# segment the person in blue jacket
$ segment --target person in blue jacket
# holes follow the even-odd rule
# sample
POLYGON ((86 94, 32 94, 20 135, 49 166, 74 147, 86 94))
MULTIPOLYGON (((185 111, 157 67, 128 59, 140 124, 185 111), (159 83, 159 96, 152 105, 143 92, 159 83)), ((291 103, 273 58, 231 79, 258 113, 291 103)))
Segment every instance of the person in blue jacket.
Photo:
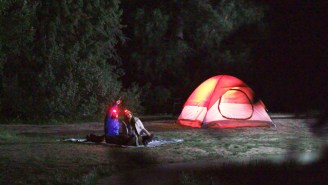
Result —
POLYGON ((118 136, 119 134, 119 126, 118 113, 116 109, 112 109, 110 113, 107 114, 105 119, 104 128, 105 137, 114 136, 118 136))
POLYGON ((105 138, 107 143, 109 137, 116 137, 119 135, 119 131, 120 125, 118 118, 119 112, 119 105, 120 105, 122 101, 121 98, 118 98, 112 106, 111 106, 107 109, 104 121, 104 135, 100 136, 94 135, 96 134, 91 134, 86 137, 87 141, 96 142, 102 142, 105 138))
POLYGON ((104 129, 105 137, 108 136, 115 136, 119 134, 119 119, 118 121, 119 108, 118 106, 120 105, 122 101, 120 97, 111 107, 107 110, 104 122, 104 129))
POLYGON ((121 108, 120 110, 119 106, 121 104, 122 100, 119 98, 109 109, 106 114, 104 126, 105 136, 105 141, 108 143, 123 145, 126 143, 129 137, 128 135, 122 133, 122 129, 120 128, 122 123, 120 123, 119 118, 119 113, 121 112, 121 108))

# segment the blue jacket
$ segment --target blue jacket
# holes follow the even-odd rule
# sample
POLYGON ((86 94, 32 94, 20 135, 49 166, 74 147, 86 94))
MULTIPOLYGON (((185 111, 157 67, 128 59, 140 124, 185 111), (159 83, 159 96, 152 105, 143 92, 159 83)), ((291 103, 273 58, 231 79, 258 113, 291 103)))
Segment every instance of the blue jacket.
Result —
POLYGON ((113 110, 118 108, 117 104, 114 104, 111 109, 108 110, 106 114, 106 116, 104 122, 104 128, 105 136, 115 136, 119 135, 119 122, 117 118, 112 118, 113 110))
POLYGON ((114 119, 110 117, 112 116, 106 116, 105 121, 105 136, 115 136, 119 135, 119 123, 118 119, 114 119))

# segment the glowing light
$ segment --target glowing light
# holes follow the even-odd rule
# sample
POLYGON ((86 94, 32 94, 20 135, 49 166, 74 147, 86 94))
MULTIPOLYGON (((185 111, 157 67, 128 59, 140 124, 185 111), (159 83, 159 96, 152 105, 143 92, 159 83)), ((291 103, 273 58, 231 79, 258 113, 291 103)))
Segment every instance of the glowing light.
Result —
POLYGON ((201 106, 205 105, 209 100, 211 95, 212 95, 212 91, 213 91, 217 83, 217 78, 210 78, 197 87, 194 91, 189 98, 187 102, 192 105, 201 106))
POLYGON ((129 110, 125 109, 124 112, 125 116, 126 115, 132 114, 131 113, 129 110))

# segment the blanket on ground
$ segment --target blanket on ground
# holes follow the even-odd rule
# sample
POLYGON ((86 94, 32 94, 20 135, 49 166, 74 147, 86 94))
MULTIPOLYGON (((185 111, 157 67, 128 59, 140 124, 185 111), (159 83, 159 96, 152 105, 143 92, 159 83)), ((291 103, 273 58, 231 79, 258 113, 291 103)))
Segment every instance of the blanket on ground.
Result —
POLYGON ((156 147, 168 144, 174 144, 178 143, 183 142, 183 139, 169 138, 163 138, 155 137, 154 139, 145 146, 146 145, 132 146, 120 145, 103 142, 99 143, 92 142, 88 141, 84 138, 70 138, 58 140, 58 141, 71 142, 77 143, 94 144, 101 144, 109 146, 120 147, 134 148, 147 147, 156 147))

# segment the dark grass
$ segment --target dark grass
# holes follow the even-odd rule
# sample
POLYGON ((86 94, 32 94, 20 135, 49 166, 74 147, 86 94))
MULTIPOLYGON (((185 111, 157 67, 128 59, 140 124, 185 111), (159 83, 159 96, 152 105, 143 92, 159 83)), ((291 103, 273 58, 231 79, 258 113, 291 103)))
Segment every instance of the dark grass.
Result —
MULTIPOLYGON (((170 179, 173 184, 312 184, 323 184, 324 174, 327 174, 327 161, 326 156, 319 161, 306 165, 300 164, 292 159, 285 162, 275 163, 270 162, 271 156, 282 155, 282 151, 290 150, 297 153, 308 151, 315 151, 320 149, 320 144, 317 138, 313 137, 300 120, 277 120, 278 128, 251 128, 219 130, 207 129, 194 129, 180 126, 171 121, 163 121, 145 122, 146 127, 158 137, 177 138, 185 139, 183 143, 153 148, 141 148, 135 149, 111 147, 103 145, 93 145, 63 142, 58 142, 59 139, 72 137, 80 138, 89 133, 102 133, 102 123, 96 123, 55 125, 0 125, 0 184, 95 184, 105 177, 109 177, 141 169, 146 170, 142 175, 147 179, 152 177, 158 178, 164 174, 163 181, 170 179), (179 166, 166 170, 165 165, 188 164, 192 162, 199 162, 195 166, 185 167, 179 166), (156 165, 164 165, 164 168, 156 172, 151 170, 156 165), (218 161, 222 161, 216 165, 208 165, 218 161), (240 161, 248 161, 255 158, 250 162, 237 162, 240 161)), ((138 184, 129 180, 126 184, 138 184)))
POLYGON ((264 161, 255 162, 248 164, 225 164, 218 167, 204 169, 185 171, 180 172, 180 181, 176 184, 193 185, 191 184, 214 185, 230 185, 249 184, 253 185, 257 184, 276 185, 286 184, 287 185, 308 185, 313 184, 320 185, 327 184, 328 164, 328 153, 326 153, 326 157, 312 164, 306 165, 301 165, 294 161, 288 161, 280 164, 276 164, 264 161))

